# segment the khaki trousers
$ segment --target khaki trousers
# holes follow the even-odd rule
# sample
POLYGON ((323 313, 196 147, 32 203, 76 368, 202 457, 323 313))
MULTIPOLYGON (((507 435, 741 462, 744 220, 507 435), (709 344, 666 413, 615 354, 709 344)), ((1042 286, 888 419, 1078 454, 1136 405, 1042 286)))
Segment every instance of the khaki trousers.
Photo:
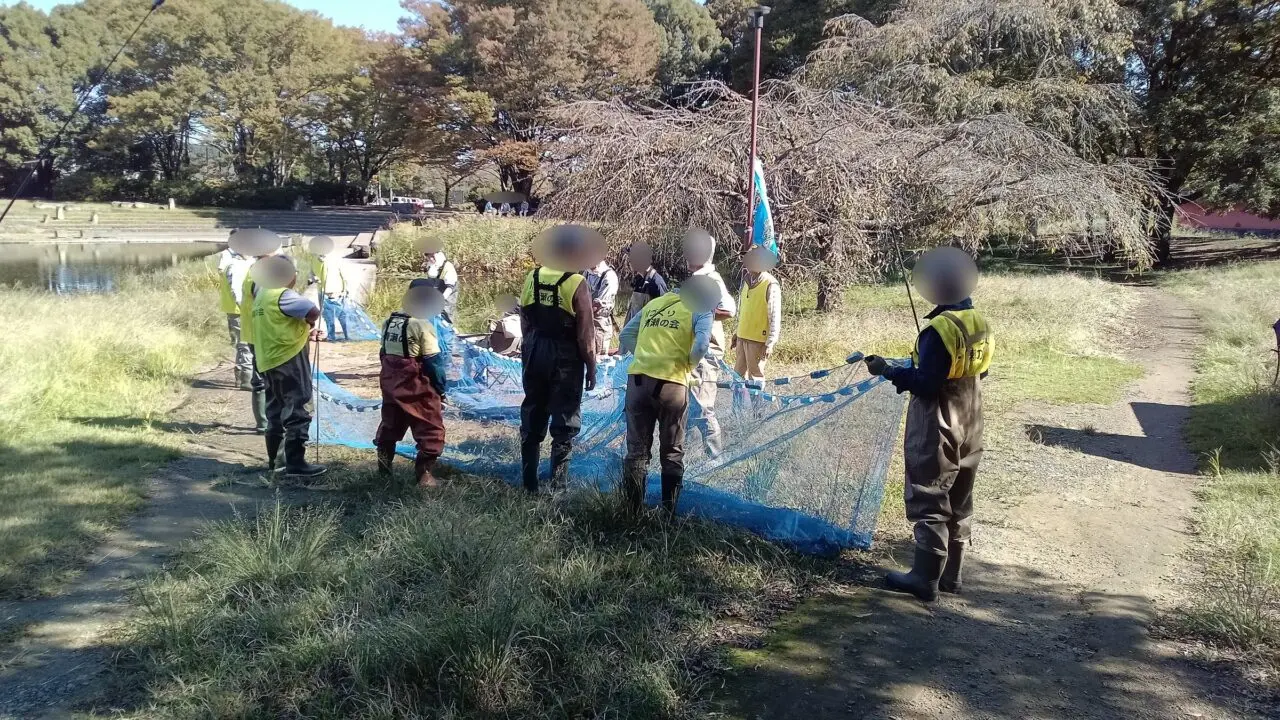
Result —
POLYGON ((767 362, 764 356, 766 343, 737 338, 736 345, 735 372, 746 380, 764 381, 765 377, 765 369, 767 362))

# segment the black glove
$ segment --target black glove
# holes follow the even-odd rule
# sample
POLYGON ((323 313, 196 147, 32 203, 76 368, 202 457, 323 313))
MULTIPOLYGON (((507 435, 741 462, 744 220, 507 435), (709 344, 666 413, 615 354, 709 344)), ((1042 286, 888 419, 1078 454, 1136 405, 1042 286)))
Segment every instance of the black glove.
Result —
POLYGON ((596 378, 594 373, 591 373, 586 376, 585 381, 585 389, 587 392, 594 391, 596 387, 596 378))
POLYGON ((868 372, 874 376, 883 376, 889 367, 888 363, 883 357, 873 355, 865 358, 865 362, 868 372))

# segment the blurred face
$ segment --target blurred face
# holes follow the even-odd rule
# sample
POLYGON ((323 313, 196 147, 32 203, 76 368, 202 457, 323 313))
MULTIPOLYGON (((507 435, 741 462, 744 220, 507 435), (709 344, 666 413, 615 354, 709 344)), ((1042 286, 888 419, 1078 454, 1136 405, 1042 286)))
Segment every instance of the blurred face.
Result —
POLYGON ((951 247, 940 247, 929 251, 918 261, 912 271, 912 282, 926 300, 936 305, 948 305, 960 302, 970 296, 977 283, 978 268, 972 257, 960 249, 951 247))
POLYGON ((653 253, 650 247, 642 243, 637 243, 631 247, 629 254, 629 263, 632 269, 637 273, 643 273, 652 265, 653 259, 653 253))
POLYGON ((690 269, 696 269, 707 265, 711 260, 714 253, 714 240, 707 232, 699 230, 690 230, 683 239, 683 252, 685 260, 690 269))
POLYGON ((770 271, 776 267, 777 259, 772 252, 761 247, 757 247, 750 250, 744 259, 744 266, 749 272, 757 274, 770 271))
POLYGON ((266 289, 293 288, 296 281, 296 270, 293 264, 288 258, 280 256, 270 256, 257 261, 251 270, 251 275, 255 284, 266 289))
POLYGON ((718 283, 706 276, 696 276, 688 279, 681 285, 680 292, 681 299, 691 312, 698 314, 712 312, 718 307, 721 301, 721 291, 718 283))
POLYGON ((326 256, 334 251, 336 244, 332 238, 327 236, 319 236, 311 239, 308 245, 308 249, 312 254, 320 256, 326 256))
POLYGON ((406 292, 402 306, 404 312, 411 317, 424 320, 428 320, 439 314, 444 305, 443 296, 434 287, 421 287, 411 288, 406 292))

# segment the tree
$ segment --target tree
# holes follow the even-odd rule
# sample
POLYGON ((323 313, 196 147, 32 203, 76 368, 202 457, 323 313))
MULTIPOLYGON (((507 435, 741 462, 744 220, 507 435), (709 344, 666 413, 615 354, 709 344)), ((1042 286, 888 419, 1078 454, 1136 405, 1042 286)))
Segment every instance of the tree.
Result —
POLYGON ((727 42, 706 8, 691 0, 645 0, 661 30, 657 83, 663 97, 669 99, 683 92, 682 87, 692 82, 707 79, 715 64, 721 61, 721 55, 727 48, 727 42))
POLYGON ((1150 160, 1166 191, 1155 228, 1160 259, 1168 259, 1175 207, 1178 199, 1189 199, 1222 209, 1236 204, 1270 216, 1280 215, 1280 177, 1277 173, 1280 143, 1276 133, 1280 107, 1280 3, 1261 0, 1220 0, 1216 2, 1129 0, 1124 4, 1136 14, 1127 81, 1141 110, 1142 123, 1135 142, 1140 155, 1150 160))
MULTIPOLYGON (((119 0, 87 0, 81 4, 58 6, 49 16, 24 4, 0 8, 0 180, 9 185, 24 173, 24 163, 32 161, 71 116, 79 98, 100 76, 115 47, 140 18, 135 5, 119 0)), ((50 157, 40 160, 30 193, 50 195, 59 165, 73 161, 83 144, 83 137, 102 120, 101 97, 90 98, 77 120, 70 126, 64 142, 50 157)))
MULTIPOLYGON (((942 123, 872 103, 854 94, 774 80, 763 88, 760 138, 788 268, 818 280, 823 310, 832 310, 849 278, 871 276, 894 263, 899 249, 949 242, 977 250, 995 233, 1054 250, 1072 250, 1106 242, 1122 246, 1139 265, 1149 261, 1145 211, 1154 189, 1149 175, 1126 162, 1099 163, 1079 157, 1068 145, 1006 113, 942 123), (1106 238, 1072 232, 1090 212, 1107 219, 1106 238)), ((610 223, 616 242, 673 238, 690 225, 704 228, 723 240, 732 238, 745 209, 742 174, 751 103, 722 85, 704 87, 703 110, 636 110, 619 103, 576 103, 556 112, 566 129, 566 154, 558 165, 560 187, 543 211, 570 220, 610 223)))
POLYGON ((497 163, 503 187, 530 195, 545 138, 540 113, 553 104, 581 99, 636 95, 651 87, 659 54, 658 27, 641 0, 460 0, 443 5, 427 0, 406 0, 405 7, 413 16, 404 24, 406 46, 412 60, 403 66, 398 87, 415 97, 420 118, 452 124, 452 130, 471 139, 477 152, 497 163), (485 117, 474 111, 483 105, 480 96, 491 103, 492 113, 485 117))

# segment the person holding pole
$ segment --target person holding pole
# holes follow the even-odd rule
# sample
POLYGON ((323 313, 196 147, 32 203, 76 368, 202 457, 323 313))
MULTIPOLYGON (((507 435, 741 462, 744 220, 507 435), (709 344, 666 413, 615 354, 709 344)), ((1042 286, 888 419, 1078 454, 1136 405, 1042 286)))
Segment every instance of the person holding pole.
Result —
POLYGON ((910 572, 889 572, 885 578, 890 589, 911 594, 924 601, 934 601, 938 592, 959 593, 962 588, 962 567, 971 533, 974 483, 983 452, 983 418, 982 381, 991 365, 995 340, 986 319, 973 306, 970 295, 977 283, 977 268, 972 258, 960 249, 947 247, 933 250, 922 257, 912 271, 912 284, 936 307, 926 318, 930 323, 918 334, 910 368, 894 365, 876 355, 865 358, 869 374, 886 377, 899 391, 911 393, 904 438, 906 518, 914 524, 915 552, 910 572))
POLYGON ((733 343, 736 352, 735 371, 746 380, 761 381, 765 379, 765 367, 780 337, 782 309, 781 289, 777 280, 769 271, 777 265, 777 256, 764 247, 755 246, 744 259, 744 276, 739 299, 740 316, 733 343))

